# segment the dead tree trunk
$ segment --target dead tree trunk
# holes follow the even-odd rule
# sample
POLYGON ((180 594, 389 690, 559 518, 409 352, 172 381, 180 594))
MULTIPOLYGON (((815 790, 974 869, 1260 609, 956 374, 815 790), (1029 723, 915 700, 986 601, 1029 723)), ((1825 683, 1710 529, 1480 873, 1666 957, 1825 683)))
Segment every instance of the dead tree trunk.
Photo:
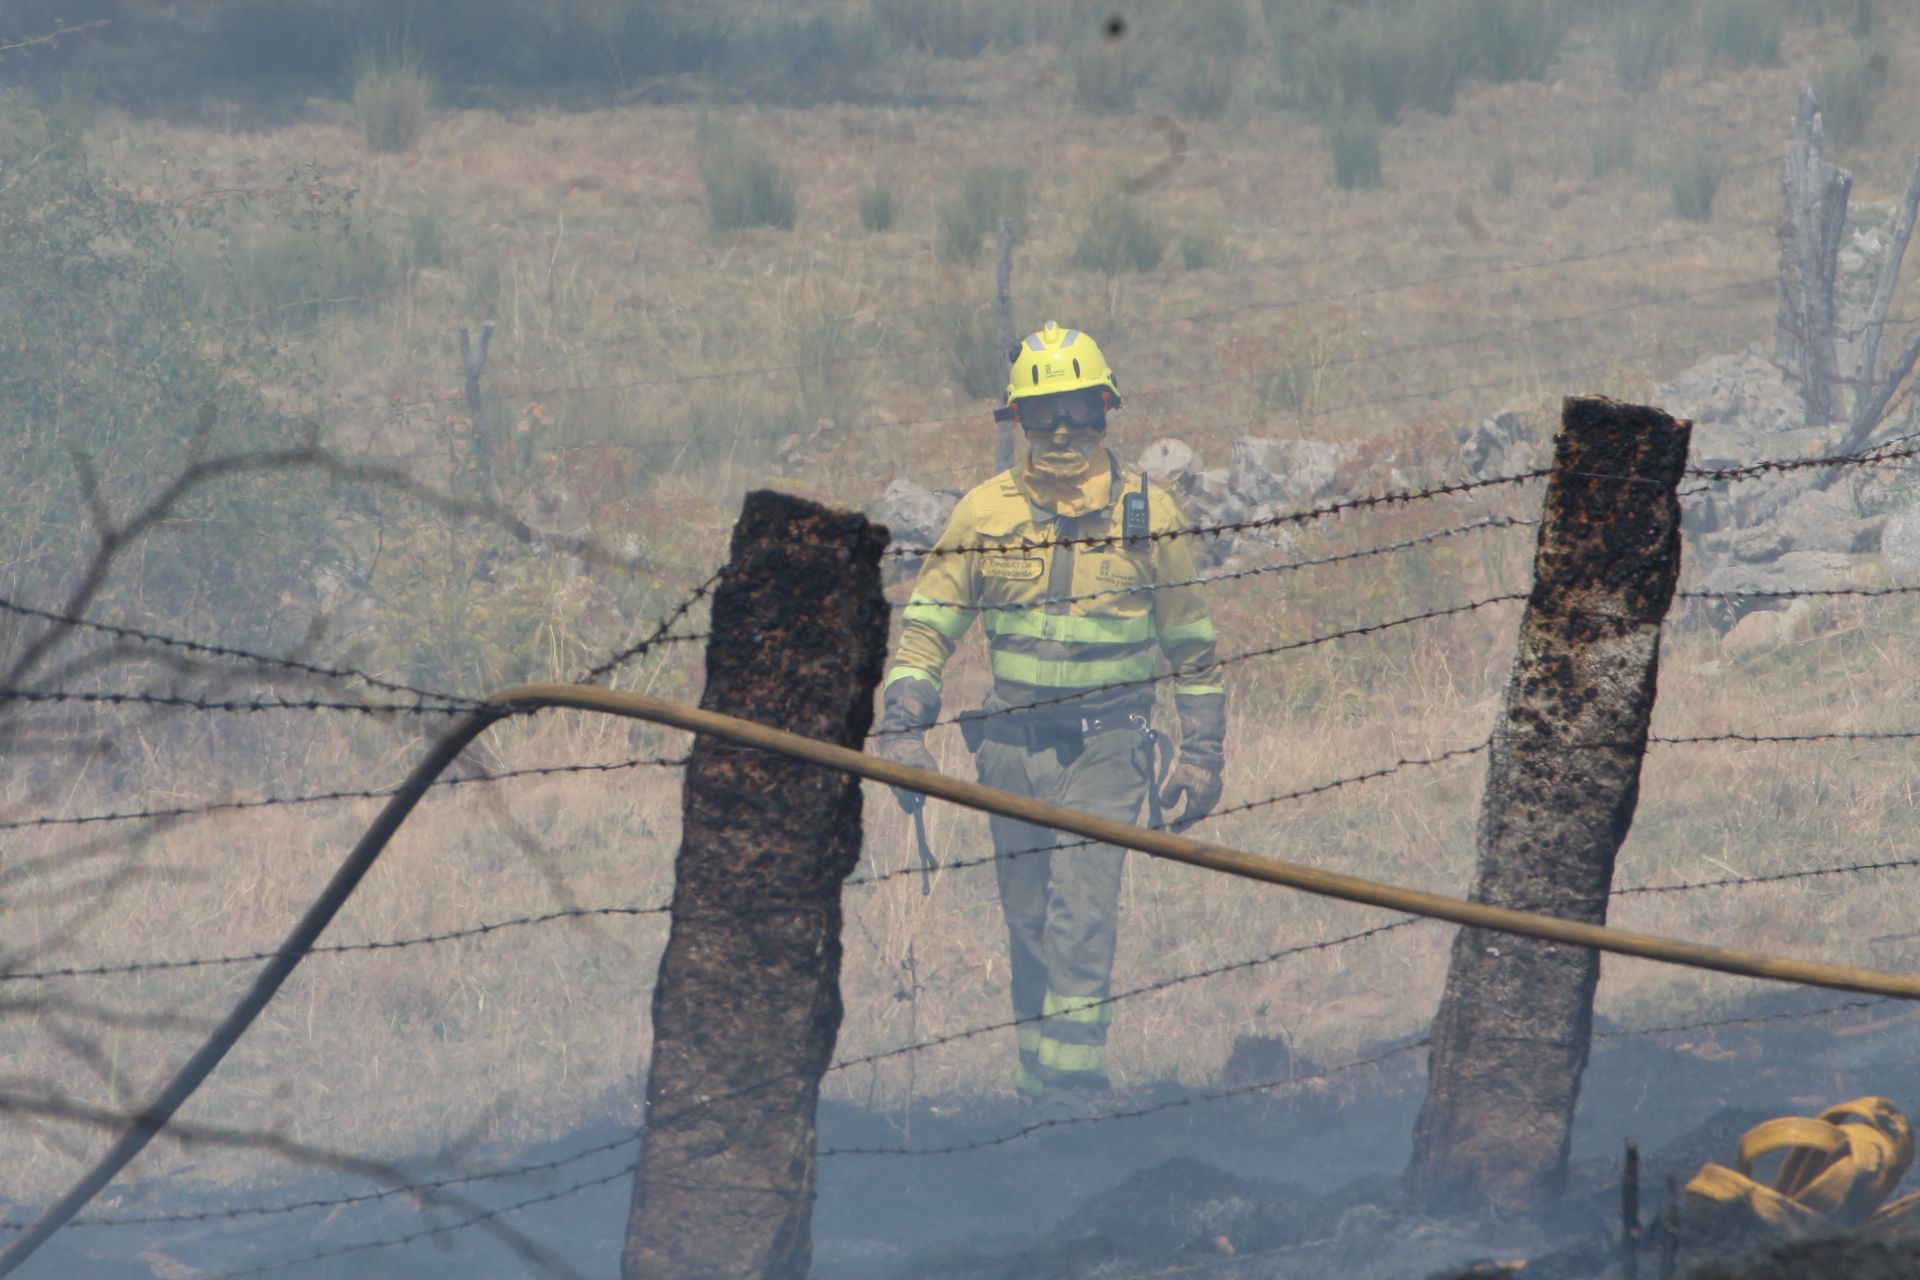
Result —
MULTIPOLYGON (((670 933, 652 1003, 654 1039, 647 1088, 647 1121, 623 1259, 626 1280, 799 1279, 811 1264, 810 1216, 816 1185, 815 1103, 840 1023, 841 883, 858 862, 862 797, 856 777, 700 738, 687 766, 670 933)), ((734 532, 726 577, 714 597, 703 706, 858 749, 865 741, 883 661, 889 617, 878 574, 887 531, 858 515, 833 512, 800 499, 763 491, 749 494, 734 532)))
POLYGON ((1791 139, 1787 144, 1782 183, 1785 209, 1774 358, 1789 377, 1800 380, 1807 426, 1823 426, 1835 417, 1834 392, 1838 380, 1834 293, 1838 254, 1852 182, 1851 174, 1828 163, 1817 100, 1810 85, 1800 85, 1791 139))
MULTIPOLYGON (((1656 683, 1659 635, 1677 579, 1681 543, 1677 486, 1685 468, 1691 426, 1654 409, 1585 397, 1566 401, 1537 545, 1535 583, 1521 625, 1518 653, 1492 742, 1472 898, 1604 923, 1616 855, 1632 821, 1656 683)), ((1569 1129, 1590 1042, 1592 999, 1599 971, 1598 952, 1468 928, 1456 934, 1446 988, 1432 1028, 1428 1095, 1416 1124, 1408 1190, 1430 1212, 1482 1207, 1529 1209, 1558 1196, 1565 1179, 1569 1129)))
MULTIPOLYGON (((1896 391, 1911 373, 1920 357, 1920 330, 1912 336, 1881 378, 1878 367, 1878 355, 1893 297, 1920 206, 1920 157, 1916 157, 1914 167, 1890 232, 1890 240, 1871 301, 1852 382, 1854 394, 1848 432, 1836 452, 1853 453, 1863 446, 1875 431, 1896 391)), ((1822 476, 1822 488, 1831 483, 1841 473, 1836 469, 1822 476)))

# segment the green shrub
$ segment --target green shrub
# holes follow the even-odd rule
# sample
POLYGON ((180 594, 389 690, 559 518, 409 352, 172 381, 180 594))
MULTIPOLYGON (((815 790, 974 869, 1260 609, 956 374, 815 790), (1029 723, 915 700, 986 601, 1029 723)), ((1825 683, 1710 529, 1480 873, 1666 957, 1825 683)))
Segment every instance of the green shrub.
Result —
POLYGON ((229 224, 222 253, 216 262, 197 264, 200 273, 223 286, 214 304, 219 311, 270 330, 291 330, 309 326, 339 308, 365 304, 396 282, 393 257, 387 245, 370 231, 349 221, 343 205, 339 211, 321 219, 266 218, 241 223, 237 215, 229 224))
POLYGON ((934 247, 936 259, 944 263, 975 264, 979 258, 982 239, 981 228, 971 215, 963 199, 953 197, 941 202, 935 209, 934 247))
POLYGON ((1382 126, 1368 103, 1362 103, 1336 114, 1325 126, 1327 141, 1333 157, 1336 181, 1344 189, 1379 187, 1383 185, 1381 152, 1382 126))
POLYGON ((961 198, 973 223, 983 232, 997 227, 999 218, 1008 217, 1013 220, 1015 235, 1024 236, 1028 228, 1029 204, 1029 175, 1027 170, 1016 166, 989 163, 969 166, 962 176, 961 198))
POLYGON ((1860 141, 1886 87, 1890 68, 1888 57, 1883 50, 1860 44, 1830 59, 1822 65, 1814 81, 1826 137, 1840 147, 1852 146, 1860 141))
POLYGON ((870 233, 883 233, 892 227, 896 212, 896 202, 892 190, 879 176, 868 185, 860 189, 857 195, 858 216, 862 227, 870 233))
POLYGON ((357 58, 352 75, 351 111, 368 145, 379 152, 402 152, 411 149, 426 127, 432 100, 432 86, 419 55, 403 44, 382 52, 365 51, 357 58))
POLYGON ((1124 271, 1143 272, 1156 268, 1164 256, 1168 236, 1157 219, 1133 195, 1116 187, 1100 193, 1087 208, 1076 238, 1073 260, 1076 266, 1112 277, 1124 271))
POLYGON ((1110 38, 1096 32, 1080 41, 1075 59, 1075 81, 1074 102, 1079 109, 1095 114, 1123 114, 1133 110, 1137 76, 1134 60, 1135 43, 1130 37, 1110 38))
POLYGON ((842 428, 850 426, 864 401, 868 378, 874 366, 860 357, 871 350, 870 335, 861 332, 862 321, 844 309, 824 305, 791 327, 792 355, 798 387, 796 403, 801 427, 810 430, 821 421, 830 421, 842 428))
POLYGON ((944 349, 949 374, 955 386, 970 400, 998 400, 1004 391, 1008 380, 1008 359, 998 340, 996 311, 992 304, 974 305, 949 296, 935 317, 947 341, 944 349))
POLYGON ((536 85, 696 70, 729 56, 743 34, 706 19, 671 10, 659 0, 407 0, 227 0, 210 8, 203 44, 211 73, 222 78, 338 82, 350 71, 355 49, 403 39, 449 82, 536 85))
POLYGON ((1183 229, 1178 238, 1178 250, 1182 267, 1189 271, 1202 270, 1219 264, 1225 257, 1224 235, 1216 225, 1210 223, 1183 229))
POLYGON ((1702 42, 1709 56, 1725 60, 1739 69, 1754 65, 1779 65, 1784 19, 1781 9, 1766 0, 1715 0, 1702 12, 1700 24, 1702 42))
POLYGON ((1589 136, 1591 171, 1593 178, 1602 178, 1617 170, 1631 170, 1635 157, 1635 133, 1631 120, 1622 114, 1608 113, 1599 118, 1589 136))
POLYGON ((818 97, 842 96, 852 91, 859 76, 877 62, 885 42, 884 31, 870 12, 837 9, 805 16, 775 15, 754 31, 753 39, 740 39, 731 61, 753 67, 763 66, 779 85, 818 97))
POLYGON ((1000 217, 1012 218, 1016 236, 1024 236, 1028 223, 1028 173, 1024 170, 1010 165, 982 164, 968 167, 957 190, 937 207, 935 215, 935 251, 941 262, 976 263, 984 235, 997 229, 1000 217))
POLYGON ((1495 83, 1542 79, 1565 39, 1568 23, 1566 10, 1558 0, 1468 0, 1461 22, 1469 33, 1470 49, 1477 56, 1476 71, 1495 83))
POLYGON ((1219 118, 1230 104, 1242 57, 1237 50, 1232 52, 1218 51, 1195 51, 1184 54, 1170 63, 1162 81, 1169 98, 1181 116, 1194 120, 1209 120, 1219 118))
MULTIPOLYGON (((83 149, 16 100, 0 103, 0 244, 6 245, 6 270, 0 277, 0 428, 8 454, 8 499, 0 505, 0 593, 16 599, 66 599, 99 539, 74 461, 83 457, 109 507, 124 520, 181 473, 191 458, 290 447, 302 429, 254 391, 269 385, 279 400, 305 404, 316 388, 253 324, 208 324, 209 266, 193 258, 188 240, 198 234, 173 206, 150 200, 91 167, 83 149)), ((297 644, 309 618, 292 616, 286 597, 334 535, 316 477, 292 472, 237 474, 191 491, 165 524, 128 549, 140 565, 108 580, 97 607, 110 616, 165 619, 170 629, 216 634, 255 648, 297 644)), ((303 213, 315 227, 338 228, 337 205, 318 189, 303 213)), ((219 218, 220 210, 201 207, 195 216, 219 218)))
POLYGON ((699 168, 707 199, 711 224, 718 231, 734 231, 763 225, 790 231, 795 225, 797 201, 793 179, 760 144, 748 138, 729 125, 710 121, 702 123, 696 142, 699 154, 699 168))
POLYGON ((444 265, 444 239, 441 221, 437 215, 431 212, 417 211, 409 215, 407 240, 409 265, 414 269, 440 267, 444 265))
POLYGON ((1615 13, 1610 34, 1612 51, 1621 86, 1630 92, 1647 92, 1656 87, 1662 73, 1677 60, 1685 34, 1690 7, 1681 0, 1638 0, 1615 13))
POLYGON ((1502 197, 1512 196, 1515 179, 1515 159, 1510 147, 1503 145, 1494 154, 1488 165, 1488 183, 1491 190, 1502 197))
POLYGON ((875 0, 874 14, 898 46, 925 51, 939 57, 971 58, 994 46, 1017 47, 1048 37, 1054 25, 1031 0, 875 0))
POLYGON ((1144 56, 1157 84, 1183 118, 1201 120, 1219 118, 1230 105, 1252 31, 1245 0, 1184 0, 1180 5, 1160 11, 1149 10, 1154 19, 1140 37, 1152 50, 1144 56))
POLYGON ((1727 168, 1719 146, 1700 138, 1685 148, 1669 165, 1669 182, 1674 214, 1684 219, 1703 222, 1709 220, 1715 199, 1727 168))

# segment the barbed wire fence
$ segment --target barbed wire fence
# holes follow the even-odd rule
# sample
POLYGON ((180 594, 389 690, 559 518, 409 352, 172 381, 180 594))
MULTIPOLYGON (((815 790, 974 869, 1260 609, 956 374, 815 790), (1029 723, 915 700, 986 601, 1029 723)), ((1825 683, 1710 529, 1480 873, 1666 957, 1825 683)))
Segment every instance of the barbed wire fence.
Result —
MULTIPOLYGON (((0 610, 57 629, 102 636, 120 644, 223 663, 247 673, 277 673, 331 693, 210 696, 153 688, 8 686, 0 691, 0 717, 37 705, 127 708, 226 715, 330 713, 411 719, 458 716, 479 706, 479 696, 420 687, 348 665, 332 665, 94 620, 77 611, 0 600, 0 610), (379 699, 337 692, 354 685, 399 697, 379 699)), ((1059 1124, 1096 1125, 1303 1086, 1409 1057, 1427 1046, 1416 1038, 1334 1066, 1065 1122, 1047 1122, 960 1143, 918 1148, 827 1147, 822 1158, 955 1155, 1009 1144, 1059 1124)), ((396 1184, 368 1193, 192 1213, 81 1216, 73 1227, 131 1227, 344 1209, 453 1186, 546 1174, 631 1145, 630 1138, 555 1160, 396 1184)), ((1493 479, 1443 482, 1241 521, 1190 525, 1169 536, 1205 538, 1314 524, 1385 509, 1418 510, 1541 481, 1549 472, 1539 469, 1493 479)), ((225 813, 380 799, 395 794, 391 788, 353 788, 73 813, 7 816, 0 832, 170 822, 225 813)), ((1199 575, 1190 585, 1265 581, 1311 569, 1359 565, 1473 534, 1531 528, 1528 517, 1496 514, 1349 550, 1199 575)), ((660 917, 671 909, 667 901, 540 911, 446 930, 314 948, 323 955, 402 951, 512 934, 587 919, 660 917)), ((1416 627, 1523 601, 1526 592, 1511 590, 1234 652, 1221 661, 1229 667, 1416 627)), ((632 1163, 612 1172, 416 1231, 278 1260, 229 1275, 252 1275, 481 1227, 492 1219, 634 1175, 632 1163)), ((1297 803, 1478 755, 1488 746, 1481 742, 1399 757, 1371 768, 1227 806, 1207 820, 1297 803)), ((1413 917, 1194 970, 1115 993, 1109 1004, 1363 943, 1419 923, 1413 917)), ((216 969, 269 960, 273 951, 32 967, 7 966, 0 983, 47 983, 185 969, 216 969)), ((1626 885, 1614 897, 1693 893, 1911 869, 1920 859, 1874 859, 1727 879, 1626 885)), ((1894 727, 1793 733, 1735 730, 1714 734, 1654 735, 1658 748, 1908 741, 1920 730, 1894 727)), ((1782 458, 1741 467, 1691 470, 1694 480, 1721 484, 1802 470, 1903 465, 1920 455, 1920 449, 1891 447, 1842 456, 1782 458)), ((721 579, 715 574, 678 601, 648 638, 616 651, 587 671, 587 682, 604 679, 626 663, 667 647, 708 639, 704 631, 680 631, 721 579)), ((685 758, 658 756, 474 773, 438 780, 435 787, 490 787, 523 779, 679 767, 685 758)), ((1599 1032, 1602 1037, 1656 1035, 1820 1017, 1880 1006, 1885 1000, 1852 1000, 1801 1011, 1690 1020, 1599 1032)), ((841 1072, 1015 1030, 1022 1020, 1001 1020, 834 1062, 828 1071, 841 1072)), ((1889 598, 1920 591, 1920 585, 1681 593, 1685 599, 1889 598)), ((1075 845, 1063 842, 1001 855, 948 861, 940 875, 1075 845)), ((889 554, 904 561, 1001 549, 997 543, 963 547, 897 548, 889 554)), ((905 868, 854 877, 847 887, 871 890, 918 873, 905 868)), ((1198 321, 1253 308, 1305 306, 1311 299, 1254 304, 1158 322, 1198 321)), ((1610 307, 1548 321, 1567 324, 1623 309, 1610 307)), ((1448 387, 1405 393, 1413 401, 1472 387, 1448 387)), ((1068 606, 1089 596, 1056 597, 1024 607, 1068 606)), ((1100 541, 1072 539, 1031 544, 1026 549, 1100 541)), ((1415 350, 1403 347, 1368 356, 1383 359, 1415 350)), ((1184 388, 1172 387, 1135 395, 1176 394, 1184 388)), ((468 503, 462 514, 485 515, 468 503)))

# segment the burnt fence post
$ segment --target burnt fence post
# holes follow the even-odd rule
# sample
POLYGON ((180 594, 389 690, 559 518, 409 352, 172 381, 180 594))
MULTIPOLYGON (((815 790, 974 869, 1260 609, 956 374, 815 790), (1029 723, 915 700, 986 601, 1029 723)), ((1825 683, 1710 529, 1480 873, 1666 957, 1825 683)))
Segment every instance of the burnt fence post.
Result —
MULTIPOLYGON (((698 738, 687 765, 670 932, 652 1002, 653 1047, 646 1092, 647 1118, 623 1257, 626 1280, 805 1277, 811 1258, 810 1216, 816 1188, 816 1101, 840 1024, 841 886, 861 853, 861 793, 858 778, 780 756, 698 738)), ((882 526, 793 497, 762 491, 749 494, 734 530, 726 574, 714 597, 703 707, 859 749, 869 729, 889 628, 878 568, 888 538, 882 526)))
MULTIPOLYGON (((1478 836, 1478 864, 1472 899, 1604 923, 1617 853, 1633 818, 1656 683, 1660 631, 1676 586, 1681 545, 1677 487, 1686 466, 1691 426, 1660 411, 1599 398, 1566 399, 1537 544, 1534 585, 1521 623, 1518 651, 1495 729, 1478 836)), ((1455 937, 1445 990, 1431 1032, 1429 1090, 1416 1124, 1407 1190, 1430 1213, 1489 1207, 1525 1211, 1552 1201, 1564 1187, 1570 1126, 1589 1049, 1599 954, 1590 950, 1464 927, 1455 937)))

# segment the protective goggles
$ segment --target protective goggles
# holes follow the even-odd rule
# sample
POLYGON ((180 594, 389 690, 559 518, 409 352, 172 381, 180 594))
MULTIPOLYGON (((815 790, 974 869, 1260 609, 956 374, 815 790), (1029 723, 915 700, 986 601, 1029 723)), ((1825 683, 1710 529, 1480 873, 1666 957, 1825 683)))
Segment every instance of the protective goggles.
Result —
POLYGON ((1109 396, 1103 389, 1084 388, 1071 391, 1018 399, 1009 406, 1012 418, 1026 431, 1051 431, 1063 423, 1072 428, 1104 428, 1109 396))

